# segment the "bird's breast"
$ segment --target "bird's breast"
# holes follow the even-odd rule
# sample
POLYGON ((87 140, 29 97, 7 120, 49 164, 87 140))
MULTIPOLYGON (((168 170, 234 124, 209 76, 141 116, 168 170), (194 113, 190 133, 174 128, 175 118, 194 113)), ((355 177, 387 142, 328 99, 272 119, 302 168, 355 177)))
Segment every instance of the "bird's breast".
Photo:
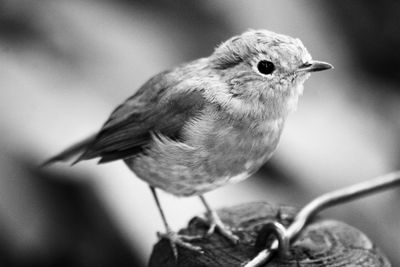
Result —
POLYGON ((267 161, 277 147, 283 126, 283 119, 278 119, 274 120, 249 122, 237 125, 233 124, 224 128, 215 127, 214 131, 208 134, 208 138, 203 145, 207 148, 209 154, 209 158, 216 162, 220 162, 220 167, 225 169, 219 174, 228 173, 234 177, 244 172, 253 173, 267 161))
POLYGON ((175 195, 184 196, 199 195, 229 183, 234 183, 245 179, 260 168, 269 158, 275 150, 278 143, 284 120, 258 121, 249 121, 245 123, 231 120, 213 120, 208 118, 203 120, 198 120, 185 129, 185 142, 177 142, 169 139, 155 140, 151 148, 143 155, 134 159, 126 160, 127 163, 138 176, 152 185, 175 195))

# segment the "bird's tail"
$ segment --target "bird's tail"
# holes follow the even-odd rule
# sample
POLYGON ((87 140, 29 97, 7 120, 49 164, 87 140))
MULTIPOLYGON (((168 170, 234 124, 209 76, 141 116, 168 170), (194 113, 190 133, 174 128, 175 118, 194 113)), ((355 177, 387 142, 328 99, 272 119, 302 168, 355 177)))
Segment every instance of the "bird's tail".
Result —
MULTIPOLYGON (((93 135, 92 135, 73 145, 64 150, 58 154, 50 158, 41 164, 40 166, 43 167, 53 164, 57 162, 61 162, 72 161, 72 159, 76 159, 77 158, 84 152, 88 145, 94 141, 96 136, 94 133, 93 135)), ((71 163, 74 164, 76 163, 80 160, 76 160, 71 163)))

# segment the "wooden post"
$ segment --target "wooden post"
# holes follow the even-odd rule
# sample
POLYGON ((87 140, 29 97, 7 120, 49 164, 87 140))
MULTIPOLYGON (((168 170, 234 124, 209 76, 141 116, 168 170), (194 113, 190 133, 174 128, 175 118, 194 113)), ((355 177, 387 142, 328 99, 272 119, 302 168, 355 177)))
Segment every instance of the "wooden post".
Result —
MULTIPOLYGON (((217 233, 192 242, 194 244, 203 248, 203 254, 178 247, 179 254, 177 261, 173 255, 168 240, 162 239, 155 245, 149 263, 149 267, 170 267, 174 266, 191 267, 203 267, 242 266, 256 255, 262 248, 255 247, 255 242, 264 223, 269 220, 278 220, 286 226, 290 224, 297 210, 287 206, 274 207, 264 202, 256 202, 217 210, 223 222, 233 228, 235 233, 240 237, 240 243, 235 246, 217 233)), ((292 267, 302 266, 307 267, 324 267, 340 266, 363 267, 387 267, 391 266, 388 260, 372 242, 361 232, 355 228, 339 221, 318 219, 308 225, 297 240, 291 245, 291 257, 283 259, 277 256, 266 266, 273 267, 279 266, 292 267)), ((179 232, 183 234, 196 235, 206 234, 207 226, 203 220, 196 217, 189 222, 189 226, 179 232)))

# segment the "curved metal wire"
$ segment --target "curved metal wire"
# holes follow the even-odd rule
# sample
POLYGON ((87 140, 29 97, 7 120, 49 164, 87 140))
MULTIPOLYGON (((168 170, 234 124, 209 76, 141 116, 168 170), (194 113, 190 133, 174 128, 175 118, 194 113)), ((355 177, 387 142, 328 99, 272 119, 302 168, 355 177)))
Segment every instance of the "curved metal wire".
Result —
POLYGON ((267 230, 271 231, 275 236, 279 235, 272 243, 271 247, 263 250, 254 258, 243 267, 256 267, 266 263, 278 252, 282 255, 288 255, 289 251, 289 245, 294 242, 309 221, 319 212, 327 208, 363 197, 380 191, 389 189, 395 186, 400 186, 400 171, 396 171, 376 178, 324 194, 314 199, 301 209, 290 226, 286 230, 281 224, 278 226, 276 225, 280 223, 271 224, 267 230), (278 229, 273 229, 270 227, 275 227, 278 229))

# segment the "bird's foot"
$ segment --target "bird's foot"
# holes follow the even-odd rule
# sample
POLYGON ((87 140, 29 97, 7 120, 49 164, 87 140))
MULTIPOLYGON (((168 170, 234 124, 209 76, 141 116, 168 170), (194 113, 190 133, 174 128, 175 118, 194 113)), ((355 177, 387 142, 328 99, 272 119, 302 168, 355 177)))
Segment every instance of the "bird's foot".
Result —
POLYGON ((193 245, 189 243, 188 242, 202 238, 201 236, 197 236, 181 235, 173 231, 168 231, 165 233, 157 233, 158 237, 168 239, 170 243, 175 259, 179 258, 178 257, 178 250, 177 246, 183 247, 187 249, 201 253, 203 252, 201 248, 201 247, 193 245))
POLYGON ((221 220, 218 215, 215 211, 210 211, 207 215, 208 219, 205 223, 209 224, 209 228, 205 236, 209 236, 213 234, 216 230, 222 235, 234 244, 237 244, 239 241, 239 237, 232 233, 232 232, 221 220))

